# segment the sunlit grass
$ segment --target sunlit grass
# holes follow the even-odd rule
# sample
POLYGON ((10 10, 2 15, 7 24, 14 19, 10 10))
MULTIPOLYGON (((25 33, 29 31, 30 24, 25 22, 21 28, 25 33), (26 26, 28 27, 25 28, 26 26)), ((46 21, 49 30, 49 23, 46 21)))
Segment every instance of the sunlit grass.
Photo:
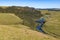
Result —
POLYGON ((0 24, 17 24, 23 21, 21 20, 23 19, 21 19, 13 14, 11 13, 0 13, 0 24))
POLYGON ((51 10, 50 14, 51 12, 51 19, 50 17, 43 28, 44 30, 45 31, 49 34, 58 38, 60 38, 60 12, 52 12, 51 10), (56 34, 56 35, 55 36, 55 34, 56 34))
POLYGON ((0 40, 59 40, 54 38, 54 37, 48 35, 45 35, 46 34, 40 33, 40 32, 34 31, 30 29, 28 26, 24 26, 25 25, 17 24, 15 25, 15 23, 17 23, 21 21, 22 22, 20 19, 22 20, 14 15, 14 14, 5 14, 4 12, 3 14, 0 14, 0 40), (10 24, 10 25, 1 25, 1 24, 10 24), (12 25, 11 25, 12 24, 12 25))
MULTIPOLYGON (((56 40, 56 39, 50 36, 43 34, 42 33, 31 30, 28 28, 26 27, 28 26, 19 25, 20 28, 12 27, 14 26, 12 25, 13 26, 7 25, 0 25, 0 40, 56 40), (23 28, 24 27, 26 28, 23 28)), ((16 26, 18 27, 18 25, 16 26)))

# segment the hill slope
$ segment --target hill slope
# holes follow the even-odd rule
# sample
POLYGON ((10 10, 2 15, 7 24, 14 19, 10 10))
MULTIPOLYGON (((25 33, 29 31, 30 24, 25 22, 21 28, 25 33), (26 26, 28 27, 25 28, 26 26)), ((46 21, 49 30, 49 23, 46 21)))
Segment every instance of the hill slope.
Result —
POLYGON ((22 22, 22 19, 19 18, 13 14, 5 14, 5 13, 0 14, 0 40, 57 40, 57 39, 55 39, 54 37, 49 36, 36 31, 31 30, 28 26, 21 25, 19 22, 22 22), (4 25, 4 24, 9 24, 9 25, 4 25), (16 24, 16 23, 19 23, 19 24, 16 24), (11 24, 13 24, 11 25, 11 24), (2 25, 1 25, 2 24, 2 25), (16 24, 16 25, 15 24, 16 24))
POLYGON ((50 36, 48 36, 39 32, 38 32, 31 30, 26 26, 22 25, 0 25, 0 40, 58 40, 50 36), (19 28, 17 27, 19 26, 19 28), (15 26, 15 27, 14 28, 14 26, 15 26))
POLYGON ((58 38, 60 38, 60 11, 50 11, 48 12, 52 15, 49 16, 51 16, 48 20, 43 28, 45 32, 49 33, 48 34, 58 38))
POLYGON ((23 19, 21 19, 15 15, 11 13, 0 13, 0 24, 17 24, 23 21, 21 20, 23 19))

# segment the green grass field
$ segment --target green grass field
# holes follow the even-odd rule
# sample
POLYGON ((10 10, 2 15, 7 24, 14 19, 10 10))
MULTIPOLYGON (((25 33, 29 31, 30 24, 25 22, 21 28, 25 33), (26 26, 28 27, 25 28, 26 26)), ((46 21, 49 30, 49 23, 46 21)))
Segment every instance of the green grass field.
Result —
POLYGON ((0 40, 59 40, 51 36, 35 31, 31 30, 28 26, 25 26, 20 24, 19 25, 15 23, 19 23, 19 22, 22 22, 22 20, 13 14, 6 14, 6 13, 2 13, 0 14, 0 40), (7 25, 7 24, 10 24, 10 25, 7 25), (5 23, 6 25, 4 25, 5 23), (11 25, 11 24, 13 24, 11 25), (15 25, 16 24, 16 25, 15 25))

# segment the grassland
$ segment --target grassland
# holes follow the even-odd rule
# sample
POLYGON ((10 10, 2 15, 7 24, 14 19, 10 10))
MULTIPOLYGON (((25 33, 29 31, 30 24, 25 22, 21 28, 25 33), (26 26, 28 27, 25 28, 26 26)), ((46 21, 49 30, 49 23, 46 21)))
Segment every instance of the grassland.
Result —
POLYGON ((0 24, 10 24, 8 25, 13 24, 17 24, 22 22, 22 19, 21 19, 13 14, 9 13, 0 13, 0 24))
POLYGON ((6 13, 2 13, 2 14, 0 14, 0 40, 59 40, 51 36, 48 35, 45 35, 45 34, 36 31, 31 30, 28 26, 21 25, 19 22, 22 22, 21 19, 16 16, 14 14, 6 14, 6 13), (19 23, 19 24, 16 24, 16 23, 19 23), (7 25, 7 24, 10 24, 10 25, 7 25), (4 25, 5 23, 6 25, 4 25), (13 24, 11 25, 11 24, 13 24), (15 25, 16 24, 16 25, 15 25))
POLYGON ((60 11, 49 11, 50 15, 51 14, 49 18, 48 19, 48 20, 45 25, 44 24, 43 30, 48 33, 48 34, 58 38, 60 38, 60 11))
POLYGON ((58 40, 53 37, 41 33, 36 31, 31 30, 27 26, 24 26, 24 25, 18 25, 18 26, 17 25, 15 26, 15 25, 0 25, 0 40, 58 40), (19 28, 17 28, 19 26, 19 28), (14 26, 15 26, 15 27, 14 26), (17 26, 17 27, 16 26, 17 26))

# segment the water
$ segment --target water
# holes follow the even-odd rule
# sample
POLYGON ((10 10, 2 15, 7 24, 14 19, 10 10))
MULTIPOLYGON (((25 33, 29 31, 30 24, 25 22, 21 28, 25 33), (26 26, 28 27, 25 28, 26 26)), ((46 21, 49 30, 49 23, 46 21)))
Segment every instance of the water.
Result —
POLYGON ((39 24, 36 28, 38 31, 46 34, 46 32, 42 29, 43 25, 42 23, 40 26, 39 24))

